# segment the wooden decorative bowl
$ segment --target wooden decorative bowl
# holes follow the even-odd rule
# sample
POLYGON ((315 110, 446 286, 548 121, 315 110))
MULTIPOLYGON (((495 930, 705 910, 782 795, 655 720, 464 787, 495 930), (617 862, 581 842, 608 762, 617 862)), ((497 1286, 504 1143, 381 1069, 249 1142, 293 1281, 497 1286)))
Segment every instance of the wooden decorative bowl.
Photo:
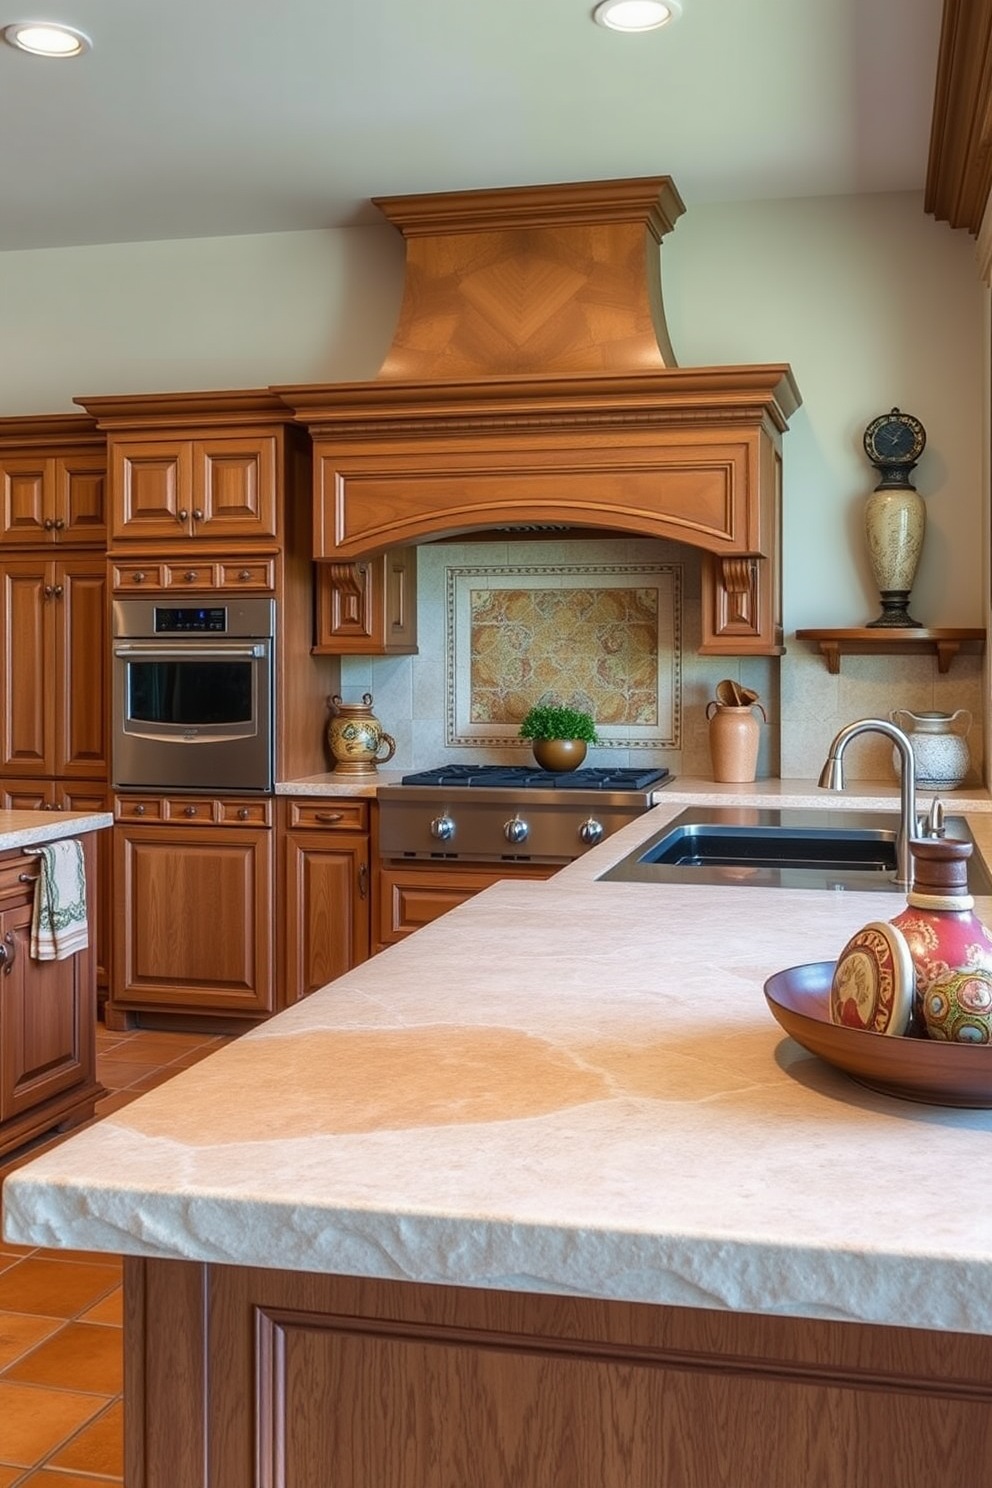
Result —
POLYGON ((869 1088, 893 1096, 934 1105, 992 1109, 992 1047, 886 1035, 838 1025, 830 1021, 829 997, 835 962, 808 963, 783 970, 768 979, 763 987, 771 1012, 783 1029, 801 1046, 869 1088))

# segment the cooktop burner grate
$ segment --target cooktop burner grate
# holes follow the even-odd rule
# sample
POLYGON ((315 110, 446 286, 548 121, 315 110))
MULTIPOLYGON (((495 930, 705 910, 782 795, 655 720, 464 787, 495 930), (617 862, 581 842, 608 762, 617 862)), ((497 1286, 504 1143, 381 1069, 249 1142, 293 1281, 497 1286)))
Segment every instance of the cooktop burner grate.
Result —
POLYGON ((520 789, 587 790, 640 790, 664 780, 671 774, 666 767, 594 767, 561 772, 551 772, 525 766, 477 765, 451 764, 402 777, 401 785, 456 787, 468 788, 477 787, 520 789))

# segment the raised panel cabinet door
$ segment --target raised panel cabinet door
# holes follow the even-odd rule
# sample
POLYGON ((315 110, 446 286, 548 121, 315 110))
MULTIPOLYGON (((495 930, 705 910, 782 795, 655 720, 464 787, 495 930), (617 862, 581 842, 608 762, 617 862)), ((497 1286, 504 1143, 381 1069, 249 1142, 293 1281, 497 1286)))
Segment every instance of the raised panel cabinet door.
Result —
POLYGON ((101 554, 64 560, 56 566, 56 677, 58 705, 54 754, 56 775, 72 778, 105 779, 109 771, 109 674, 106 566, 101 554))
POLYGON ((0 768, 4 773, 25 776, 50 776, 56 774, 53 747, 58 699, 55 654, 55 632, 58 602, 55 593, 55 566, 41 555, 11 559, 0 565, 0 586, 3 592, 0 607, 0 768))
POLYGON ((57 540, 65 544, 105 544, 107 528, 107 491, 106 458, 102 453, 81 453, 77 455, 59 457, 54 461, 55 507, 54 528, 57 540))
POLYGON ((191 532, 193 454, 191 440, 157 441, 124 439, 111 442, 110 451, 112 515, 111 529, 114 539, 173 540, 188 538, 191 532))
MULTIPOLYGON (((112 890, 111 885, 113 836, 111 830, 101 830, 92 834, 95 842, 96 886, 88 879, 87 885, 91 940, 95 944, 97 984, 104 992, 109 988, 110 964, 112 941, 112 890)), ((82 812, 103 813, 113 809, 109 791, 95 786, 69 781, 54 784, 54 809, 82 812)))
POLYGON ((114 829, 114 934, 111 1003, 131 1008, 179 1009, 237 1015, 267 1013, 273 1005, 273 832, 269 829, 172 826, 137 826, 118 824, 114 829))
POLYGON ((277 441, 275 436, 248 432, 242 435, 222 436, 194 441, 193 493, 194 530, 197 536, 261 538, 275 537, 277 529, 277 441))
POLYGON ((369 845, 367 836, 320 836, 313 834, 287 834, 285 841, 286 911, 285 1003, 297 1002, 367 959, 370 953, 369 871, 369 845))
POLYGON ((87 1042, 94 1039, 94 1031, 85 1027, 79 975, 87 960, 83 954, 62 961, 40 962, 30 958, 30 925, 32 908, 31 899, 0 914, 0 939, 7 954, 0 976, 0 1119, 8 1120, 83 1081, 88 1076, 87 1042))
POLYGON ((4 547, 34 545, 51 540, 54 516, 51 495, 54 461, 40 454, 29 456, 10 456, 0 459, 0 540, 4 547))

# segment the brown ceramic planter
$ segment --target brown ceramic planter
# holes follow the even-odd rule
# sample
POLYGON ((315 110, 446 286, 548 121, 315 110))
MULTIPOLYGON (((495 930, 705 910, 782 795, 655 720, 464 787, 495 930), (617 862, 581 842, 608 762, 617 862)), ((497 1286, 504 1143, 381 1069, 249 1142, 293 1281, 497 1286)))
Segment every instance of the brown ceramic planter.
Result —
POLYGON ((571 739, 557 739, 553 740, 532 740, 532 748, 535 760, 542 769, 550 771, 569 771, 579 768, 585 759, 587 748, 586 741, 571 739))

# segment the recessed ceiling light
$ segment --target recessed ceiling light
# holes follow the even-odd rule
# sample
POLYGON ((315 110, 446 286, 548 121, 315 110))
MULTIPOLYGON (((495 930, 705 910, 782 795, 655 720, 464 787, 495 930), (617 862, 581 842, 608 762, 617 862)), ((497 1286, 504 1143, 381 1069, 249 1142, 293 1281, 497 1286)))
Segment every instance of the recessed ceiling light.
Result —
POLYGON ((36 55, 51 57, 72 57, 80 55, 91 47, 90 39, 81 32, 58 23, 38 22, 21 22, 5 26, 1 33, 5 41, 12 46, 36 55))
POLYGON ((642 32, 660 28, 681 15, 681 0, 602 0, 593 13, 596 22, 608 28, 626 32, 642 32))

